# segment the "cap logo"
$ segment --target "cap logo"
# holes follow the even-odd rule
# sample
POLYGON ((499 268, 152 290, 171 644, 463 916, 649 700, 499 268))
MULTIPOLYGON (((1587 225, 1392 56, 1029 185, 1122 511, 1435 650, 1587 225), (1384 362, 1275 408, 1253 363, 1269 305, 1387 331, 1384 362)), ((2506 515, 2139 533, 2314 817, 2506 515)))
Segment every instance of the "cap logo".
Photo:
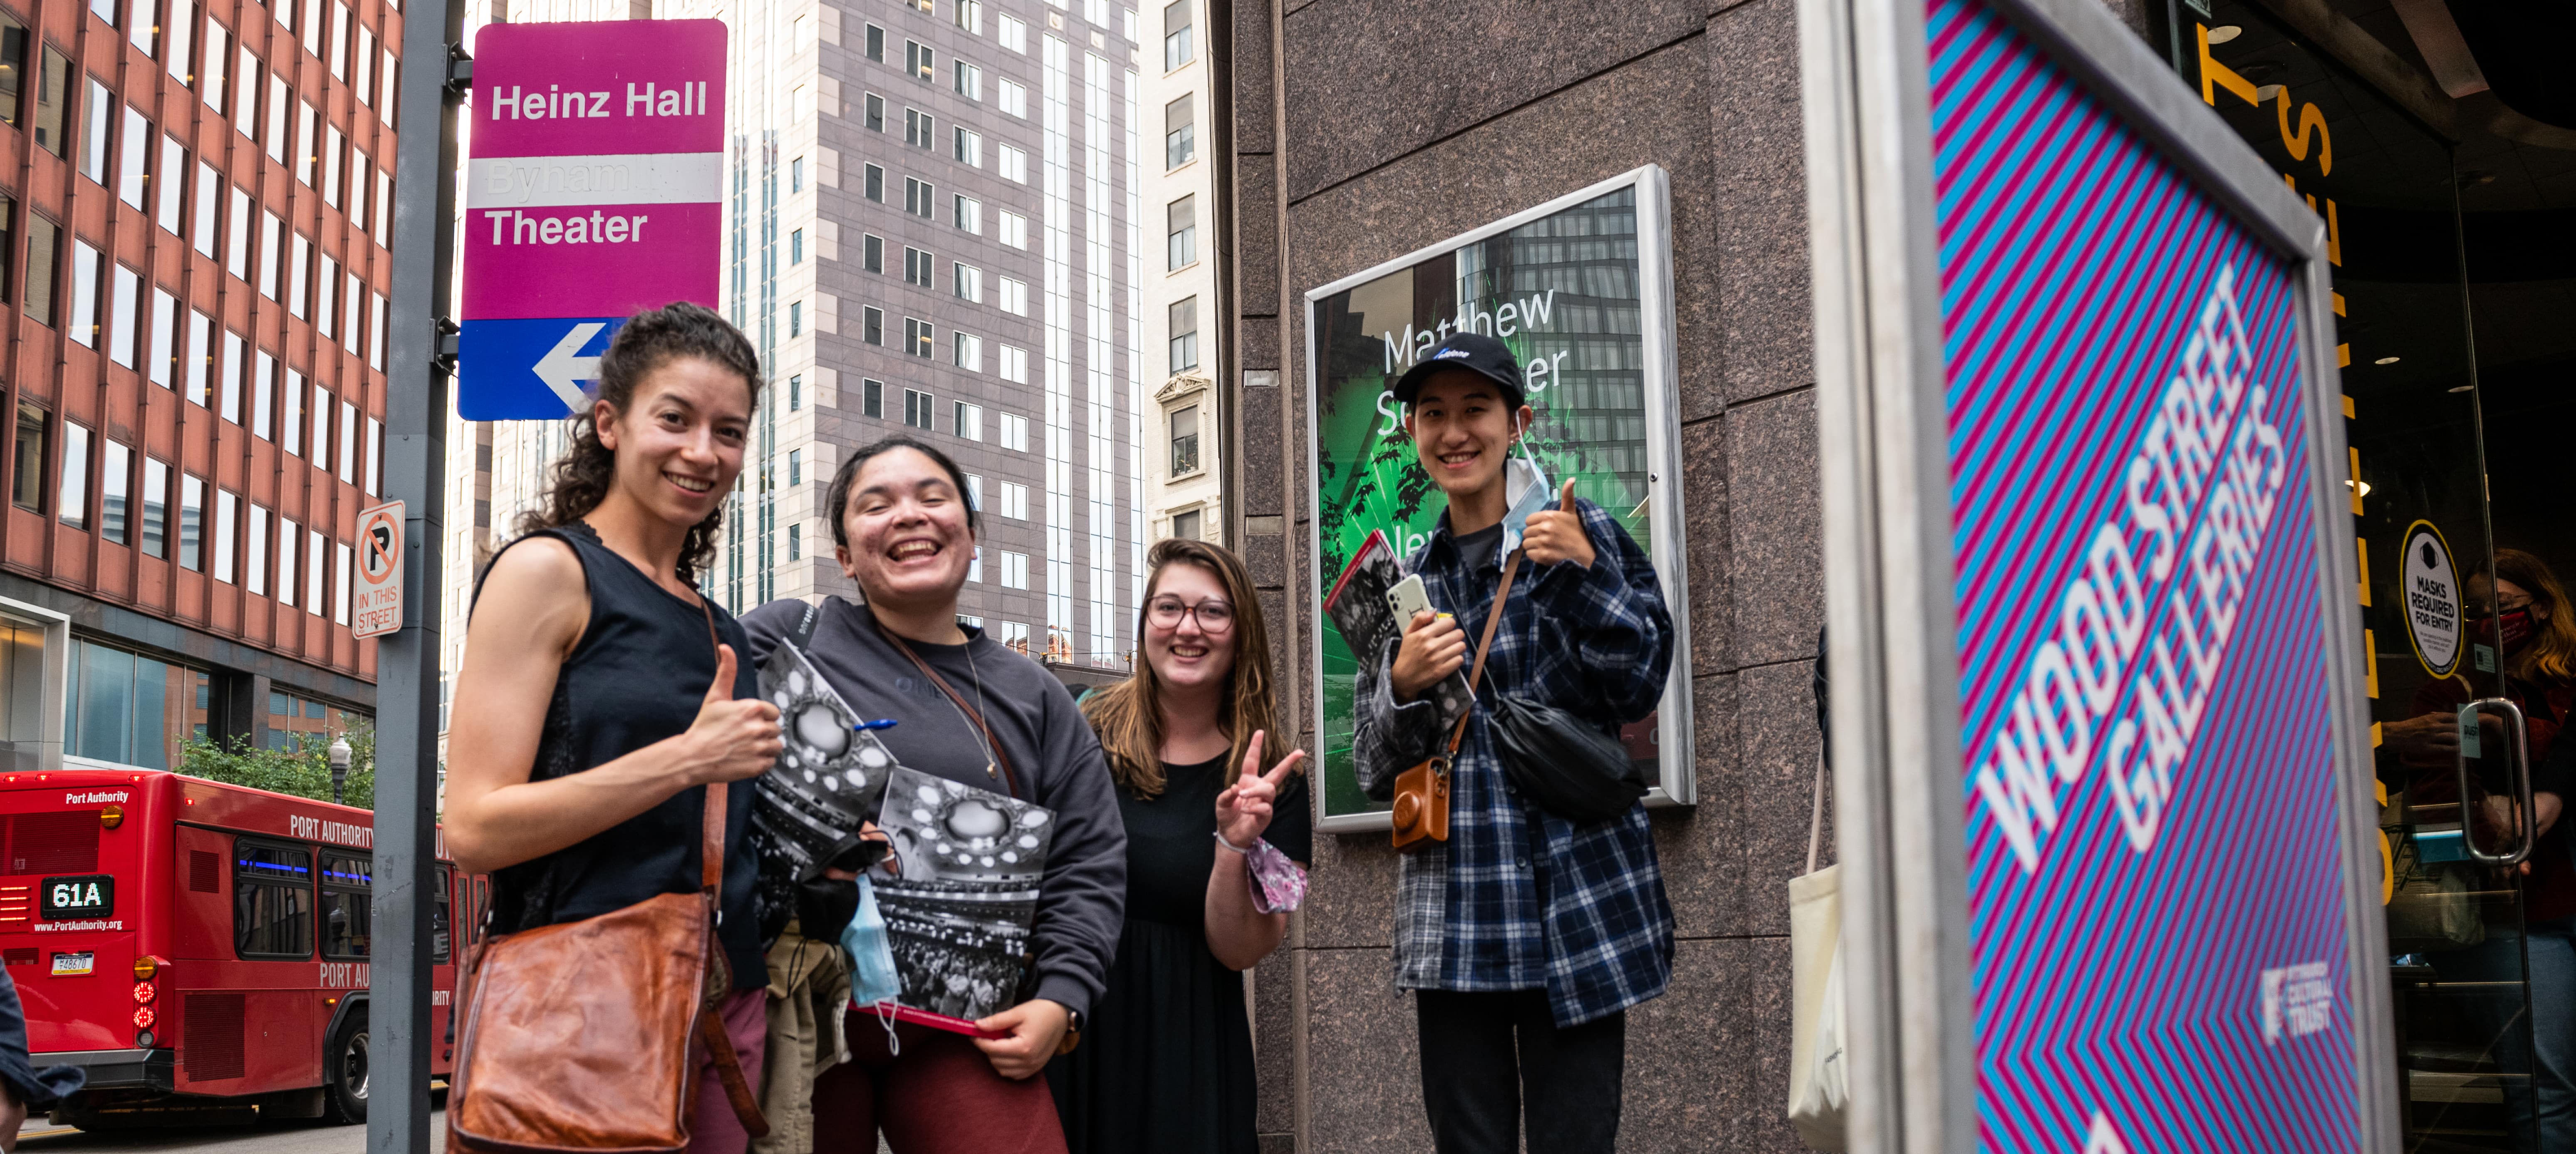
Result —
POLYGON ((1450 349, 1434 354, 1433 359, 1463 359, 1472 357, 1474 353, 1465 349, 1450 349))

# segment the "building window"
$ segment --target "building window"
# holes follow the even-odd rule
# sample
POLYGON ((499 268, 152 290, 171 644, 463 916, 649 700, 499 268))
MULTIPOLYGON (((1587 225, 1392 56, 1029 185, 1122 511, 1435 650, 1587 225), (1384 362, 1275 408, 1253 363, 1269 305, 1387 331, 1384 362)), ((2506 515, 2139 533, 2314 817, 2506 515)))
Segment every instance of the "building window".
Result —
POLYGON ((954 7, 954 14, 956 25, 973 35, 981 35, 983 8, 981 0, 956 0, 954 7))
POLYGON ((865 271, 879 274, 883 273, 884 255, 884 242, 881 237, 871 234, 864 237, 863 248, 863 267, 865 271))
POLYGON ((49 46, 42 51, 42 74, 36 96, 36 138, 38 145, 58 157, 64 156, 67 144, 65 125, 70 92, 69 81, 71 71, 68 57, 49 46))
POLYGON ((1165 140, 1167 169, 1177 168, 1195 158, 1194 133, 1191 96, 1185 95, 1167 104, 1165 112, 1166 124, 1165 140))
POLYGON ((182 568, 193 571, 202 570, 202 546, 204 514, 204 482, 195 476, 182 473, 180 480, 179 525, 179 562, 182 568))
POLYGON ((801 375, 791 375, 788 384, 788 411, 792 412, 801 411, 802 405, 801 375))
POLYGON ((802 156, 791 159, 790 167, 790 193, 801 193, 803 187, 805 162, 802 156))
POLYGON ((1027 283, 1012 278, 1003 277, 998 280, 999 307, 1007 313, 1019 316, 1028 316, 1027 283))
POLYGON ((28 216, 27 270, 25 279, 24 312, 28 319, 49 327, 57 323, 55 312, 60 227, 53 221, 31 212, 28 216))
POLYGON ((1027 504, 1028 486, 1016 483, 1005 482, 1000 485, 1001 493, 1000 515, 1007 518, 1025 520, 1027 516, 1027 504))
POLYGON ((917 390, 905 389, 904 425, 928 431, 933 429, 933 400, 931 394, 917 390))
POLYGON ((31 403, 22 402, 19 406, 14 446, 15 462, 12 487, 14 505, 32 512, 42 512, 42 493, 48 454, 48 415, 45 409, 31 403))
POLYGON ((799 561, 803 559, 801 544, 801 524, 790 523, 786 528, 788 561, 799 561))
POLYGON ((1189 0, 1177 0, 1164 8, 1164 47, 1166 72, 1175 70, 1191 62, 1194 58, 1192 16, 1189 0))
POLYGON ((998 372, 1005 380, 1019 384, 1028 384, 1027 355, 1025 350, 1012 346, 1005 345, 1000 347, 998 372))
POLYGON ((935 187, 930 183, 906 177, 906 203, 907 211, 927 219, 935 219, 935 187))
POLYGON ((907 70, 918 80, 925 82, 935 82, 935 55, 933 49, 916 41, 907 40, 907 70))
POLYGON ((953 267, 954 292, 958 298, 975 303, 983 303, 983 291, 982 270, 974 266, 956 262, 953 267))
POLYGON ((1025 119, 1027 115, 1027 95, 1025 87, 1013 81, 1005 79, 998 82, 998 102, 1003 112, 1009 115, 1025 119))
POLYGON ((954 334, 954 362, 961 371, 982 372, 982 337, 959 332, 954 334))
POLYGON ((792 486, 802 485, 803 462, 804 456, 802 449, 791 449, 789 453, 787 485, 792 486))
POLYGON ((1190 405, 1174 411, 1170 418, 1170 476, 1178 477, 1199 472, 1200 466, 1199 405, 1190 405))
POLYGON ((70 648, 65 717, 65 752, 75 756, 151 769, 171 768, 177 744, 194 730, 187 720, 195 671, 186 667, 75 637, 70 648))
POLYGON ((959 229, 974 235, 981 235, 981 202, 977 199, 956 194, 953 199, 953 225, 959 229))
POLYGON ((927 321, 905 318, 905 350, 912 355, 927 359, 933 357, 933 326, 927 321))
POLYGON ((999 170, 1004 179, 1019 183, 1027 183, 1027 155, 1025 151, 1008 145, 1000 145, 999 150, 999 170))
POLYGON ((1196 368, 1198 364, 1198 336, 1196 320, 1196 299, 1193 295, 1173 304, 1168 308, 1170 371, 1175 374, 1196 368))
POLYGON ((908 283, 923 287, 933 287, 935 278, 935 261, 929 252, 907 246, 905 250, 905 270, 904 279, 908 283))
POLYGON ((1027 234, 1027 218, 1019 214, 1006 211, 999 213, 999 241, 1006 246, 1024 250, 1028 247, 1027 234))
POLYGON ((216 515, 212 533, 213 573, 216 580, 228 583, 235 581, 234 548, 238 498, 233 492, 217 488, 216 493, 216 515))
POLYGON ((884 203, 884 172, 879 166, 872 164, 864 165, 863 195, 870 202, 884 203))
POLYGON ((955 160, 973 167, 981 168, 982 134, 958 126, 952 133, 955 160))
POLYGON ((866 59, 883 64, 885 49, 885 29, 872 23, 865 26, 864 41, 864 54, 866 59))
POLYGON ((790 242, 790 265, 803 264, 804 256, 804 230, 800 228, 791 231, 790 242))
POLYGON ((1004 550, 1001 555, 1003 573, 1001 583, 1005 588, 1025 590, 1029 588, 1028 575, 1028 555, 1004 550))
POLYGON ((115 440, 101 439, 101 475, 100 535, 102 539, 119 544, 129 544, 131 523, 129 501, 131 462, 131 449, 115 440))
POLYGON ((1167 270, 1177 270, 1195 262, 1195 196, 1181 197, 1167 206, 1167 270))
POLYGON ((1005 13, 998 18, 997 38, 1007 50, 1026 54, 1026 25, 1021 21, 1005 13))
POLYGON ((861 336, 864 343, 874 345, 883 345, 883 312, 876 307, 863 307, 861 336))
MULTIPOLYGON (((983 439, 982 424, 983 408, 979 405, 960 401, 955 403, 953 411, 953 432, 962 439, 979 442, 983 439)), ((979 498, 977 505, 981 507, 979 498)))
POLYGON ((876 94, 871 93, 864 96, 863 109, 863 126, 871 131, 884 132, 885 107, 883 98, 876 94))
POLYGON ((801 336, 802 302, 791 302, 789 306, 789 337, 793 338, 801 336))
POLYGON ((983 74, 981 68, 963 61, 954 61, 953 66, 953 87, 957 94, 971 100, 980 102, 982 98, 982 86, 983 74))
POLYGON ((1027 452, 1027 419, 1023 416, 1012 414, 1002 414, 999 421, 999 442, 1003 448, 1021 452, 1027 452))
POLYGON ((906 145, 929 150, 934 146, 934 134, 933 117, 928 113, 908 108, 906 114, 906 145))
POLYGON ((1203 513, 1199 510, 1191 510, 1174 514, 1172 519, 1170 537, 1188 540, 1198 540, 1202 538, 1201 522, 1203 513))
POLYGON ((862 403, 863 416, 882 419, 884 415, 884 386, 882 382, 874 380, 863 380, 862 403))
POLYGON ((140 496, 140 548, 145 555, 157 558, 165 557, 168 526, 168 465, 147 455, 143 462, 142 490, 140 496))
POLYGON ((87 527, 87 460, 90 431, 82 425, 67 421, 61 426, 65 435, 59 480, 57 515, 62 524, 78 529, 87 527))
MULTIPOLYGON (((967 505, 970 509, 980 513, 984 508, 982 492, 983 478, 979 475, 970 473, 965 476, 967 505)), ((976 562, 980 564, 980 550, 976 562)))

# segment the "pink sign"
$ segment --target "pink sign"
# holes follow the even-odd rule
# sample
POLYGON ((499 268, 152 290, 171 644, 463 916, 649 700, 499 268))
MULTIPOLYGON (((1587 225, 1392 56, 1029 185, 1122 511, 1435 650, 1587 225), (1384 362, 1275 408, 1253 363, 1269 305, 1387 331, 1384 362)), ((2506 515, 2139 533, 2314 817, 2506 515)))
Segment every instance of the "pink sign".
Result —
POLYGON ((625 316, 684 300, 715 307, 720 284, 727 30, 720 20, 489 24, 478 34, 466 170, 459 397, 468 418, 552 417, 578 408, 596 371, 597 349, 625 316))

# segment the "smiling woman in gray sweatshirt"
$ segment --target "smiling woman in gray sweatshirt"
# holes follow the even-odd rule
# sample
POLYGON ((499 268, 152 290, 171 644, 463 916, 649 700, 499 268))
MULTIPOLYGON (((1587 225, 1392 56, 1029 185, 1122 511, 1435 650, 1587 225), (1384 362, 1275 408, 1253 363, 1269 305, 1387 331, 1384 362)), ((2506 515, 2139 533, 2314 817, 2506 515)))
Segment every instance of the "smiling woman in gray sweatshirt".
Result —
MULTIPOLYGON (((1045 1082, 1031 1079, 1078 1029, 1103 985, 1121 933, 1125 890, 1125 834, 1101 747, 1065 687, 1041 666, 956 620, 956 600, 975 552, 974 519, 955 463, 927 445, 899 436, 856 449, 828 491, 838 558, 868 603, 831 598, 822 607, 807 653, 822 675, 864 718, 899 722, 877 734, 902 766, 1031 802, 1055 812, 1054 829, 1031 931, 1030 998, 978 1023, 1008 1036, 981 1040, 902 1023, 890 1033, 875 1018, 855 1012, 847 1031, 854 1059, 821 1075, 813 1097, 818 1153, 874 1151, 880 1126, 896 1153, 1063 1151, 1063 1135, 1045 1082), (928 665, 980 715, 991 739, 915 663, 906 650, 928 665)), ((762 605, 743 618, 754 660, 763 660, 796 629, 807 607, 800 599, 762 605)))

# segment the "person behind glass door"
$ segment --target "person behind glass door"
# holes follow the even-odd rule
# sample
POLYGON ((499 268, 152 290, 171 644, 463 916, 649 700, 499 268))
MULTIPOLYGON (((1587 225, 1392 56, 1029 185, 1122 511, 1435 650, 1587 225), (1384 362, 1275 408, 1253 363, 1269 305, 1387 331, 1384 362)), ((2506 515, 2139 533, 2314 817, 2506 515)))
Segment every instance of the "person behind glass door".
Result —
MULTIPOLYGON (((2481 944, 2428 954, 2445 981, 2508 981, 2528 977, 2531 1043, 2526 1049, 2516 1006, 2490 996, 2471 1014, 2479 1031, 2493 1038, 2494 1057, 2508 1073, 2530 1072, 2528 1092, 2506 1080, 2507 1121, 2526 1150, 2576 1151, 2576 865, 2567 828, 2559 822, 2567 796, 2576 791, 2576 741, 2556 741, 2576 707, 2576 606, 2547 564, 2525 550, 2497 549, 2493 572, 2475 574, 2465 584, 2465 610, 2473 642, 2494 654, 2505 697, 2522 710, 2533 789, 2533 813, 2525 815, 2513 796, 2503 716, 2482 711, 2478 755, 2472 757, 2472 815, 2478 847, 2494 854, 2519 844, 2523 823, 2531 822, 2535 841, 2529 857, 2510 872, 2521 877, 2521 929, 2490 919, 2481 944)), ((2408 799, 2417 808, 2456 800, 2456 760, 2461 748, 2459 712, 2476 694, 2467 676, 2458 673, 2426 684, 2412 697, 2410 719, 2383 726, 2383 739, 2409 768, 2408 799)), ((2512 877, 2499 877, 2477 888, 2512 888, 2512 877)))
MULTIPOLYGON (((851 1058, 817 1076, 812 1099, 817 1150, 825 1154, 873 1154, 880 1129, 895 1154, 1061 1154, 1065 1139, 1046 1085, 1032 1078, 1085 1023, 1117 941, 1125 888, 1125 839, 1099 743, 1061 682, 1041 666, 958 620, 958 601, 977 550, 977 522, 962 469, 928 443, 897 435, 852 449, 828 488, 837 559, 865 601, 825 600, 807 652, 819 673, 860 716, 900 722, 877 734, 900 765, 913 770, 1032 802, 1054 812, 1054 829, 1030 931, 1032 958, 1021 986, 1027 997, 976 1024, 1007 1036, 983 1040, 906 1022, 887 1027, 867 1010, 851 1010, 844 1019, 851 1058), (949 684, 991 730, 991 751, 973 721, 904 655, 907 647, 949 684)), ((746 613, 754 661, 762 661, 795 630, 809 606, 786 598, 746 613)), ((893 840, 899 863, 924 861, 899 833, 893 840)))
MULTIPOLYGON (((1523 801, 1507 783, 1483 707, 1477 706, 1453 764, 1450 838, 1403 857, 1396 898, 1395 984, 1415 991, 1425 1106, 1438 1154, 1513 1154, 1526 1119, 1528 1149, 1556 1154, 1606 1154, 1614 1147, 1621 1108, 1625 1010, 1662 994, 1670 982, 1675 928, 1642 805, 1603 821, 1577 823, 1523 801)), ((1471 332, 1455 335, 1423 355, 1393 387, 1419 465, 1447 499, 1441 522, 1410 559, 1440 615, 1420 611, 1384 652, 1357 654, 1353 763, 1360 787, 1375 800, 1390 800, 1397 775, 1441 750, 1454 723, 1427 694, 1435 682, 1459 673, 1494 601, 1505 563, 1506 457, 1533 420, 1519 359, 1500 340, 1471 332)), ((1651 561, 1615 518, 1589 500, 1528 515, 1522 560, 1496 628, 1480 691, 1553 705, 1609 732, 1656 709, 1672 659, 1673 629, 1651 561)))
MULTIPOLYGON (((757 868, 747 835, 755 778, 781 751, 777 708, 759 700, 744 630, 694 584, 712 558, 725 498, 740 471, 760 367, 740 332, 706 308, 681 302, 630 318, 601 359, 598 400, 574 421, 567 454, 553 465, 541 504, 519 520, 520 537, 496 554, 478 584, 453 705, 445 839, 461 869, 492 875, 492 930, 509 932, 603 915, 663 893, 698 893, 705 788, 728 789, 719 934, 735 987, 718 1011, 746 1078, 758 1085, 763 1054, 765 973, 753 902, 757 868)), ((738 1154, 749 1141, 710 1061, 698 1071, 689 1150, 738 1154)), ((622 961, 603 957, 593 980, 617 981, 622 961)))
POLYGON ((1235 553, 1198 540, 1168 539, 1154 545, 1138 633, 1145 658, 1132 678, 1086 697, 1084 709, 1108 756, 1128 840, 1126 920, 1108 982, 1083 1046, 1051 1064, 1048 1071, 1072 1154, 1160 1150, 1252 1154, 1256 1149, 1253 1057, 1241 975, 1278 948, 1289 915, 1256 909, 1245 853, 1258 838, 1302 866, 1311 859, 1311 798, 1296 775, 1306 752, 1297 749, 1265 766, 1275 724, 1266 629, 1248 572, 1235 553))

